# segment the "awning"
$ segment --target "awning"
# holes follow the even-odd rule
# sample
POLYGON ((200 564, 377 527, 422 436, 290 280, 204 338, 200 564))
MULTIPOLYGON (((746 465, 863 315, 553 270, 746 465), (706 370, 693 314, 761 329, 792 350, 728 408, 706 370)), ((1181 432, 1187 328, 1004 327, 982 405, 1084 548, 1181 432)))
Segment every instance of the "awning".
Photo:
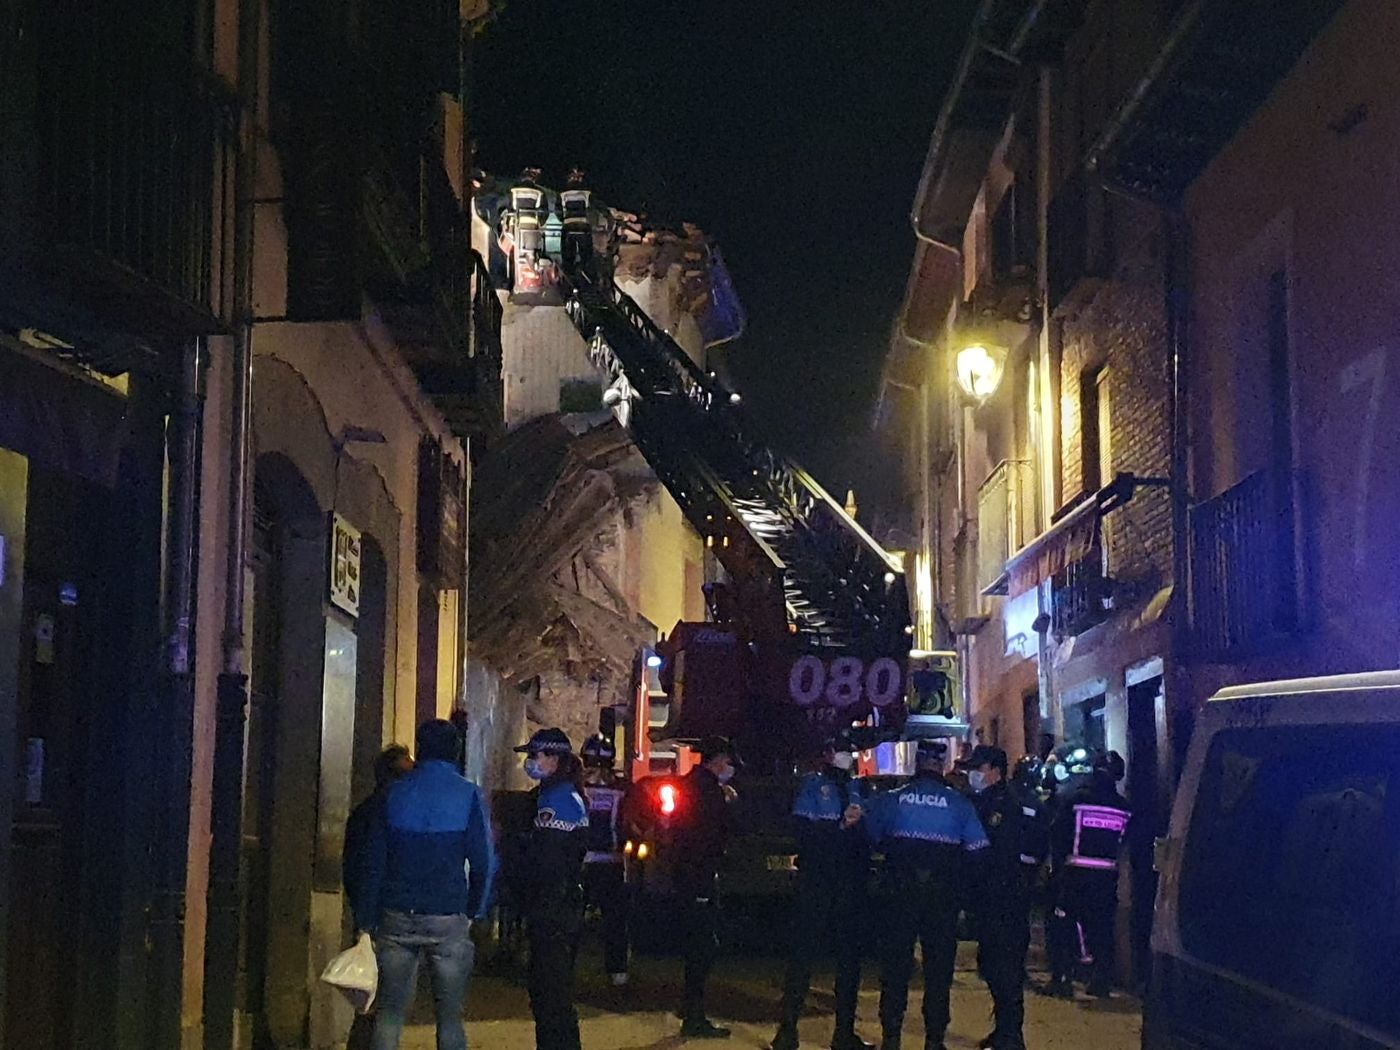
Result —
POLYGON ((1120 473, 1110 483, 1077 504, 1066 514, 1010 557, 1002 574, 981 592, 985 595, 1005 595, 1016 597, 1088 556, 1098 538, 1102 516, 1130 500, 1137 488, 1144 485, 1161 486, 1168 484, 1164 478, 1139 478, 1131 473, 1120 473))
POLYGON ((1002 593, 1015 598, 1089 555, 1098 534, 1102 515, 1096 494, 1084 500, 1010 558, 1000 579, 988 589, 989 593, 1002 593))

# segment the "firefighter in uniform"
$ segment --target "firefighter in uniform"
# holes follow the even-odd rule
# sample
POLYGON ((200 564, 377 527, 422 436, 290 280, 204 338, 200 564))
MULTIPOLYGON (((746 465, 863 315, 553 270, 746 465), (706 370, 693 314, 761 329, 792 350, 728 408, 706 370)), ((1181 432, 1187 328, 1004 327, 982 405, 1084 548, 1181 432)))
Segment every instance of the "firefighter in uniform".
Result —
MULTIPOLYGON (((1114 966, 1115 932, 1118 892, 1119 857, 1130 819, 1130 806, 1116 788, 1125 771, 1123 759, 1114 751, 1095 759, 1089 781, 1058 803, 1052 831, 1052 855, 1055 867, 1058 909, 1083 931, 1084 944, 1092 960, 1087 992, 1092 996, 1110 997, 1114 966)), ((1065 973, 1061 965, 1056 972, 1057 991, 1064 995, 1065 973)))
POLYGON ((974 910, 979 947, 978 968, 993 997, 995 1027, 979 1044, 980 1050, 1026 1050, 1023 1036, 1025 964, 1029 943, 1030 874, 1026 870, 1032 846, 1031 821, 1037 811, 1026 806, 1008 781, 1008 757, 1002 749, 981 744, 973 750, 967 762, 969 784, 977 814, 991 843, 976 894, 974 910))
POLYGON ((614 986, 624 986, 628 980, 628 933, 629 907, 619 820, 628 784, 614 772, 615 747, 601 732, 589 738, 582 747, 585 782, 585 796, 589 813, 588 851, 585 855, 583 877, 587 903, 598 909, 601 916, 605 967, 614 986))
POLYGON ((943 1037, 950 1020, 950 992, 956 953, 959 912, 973 873, 974 857, 984 853, 990 844, 970 801, 948 785, 943 776, 947 745, 937 739, 918 742, 915 776, 904 785, 874 798, 867 818, 872 842, 885 856, 888 889, 887 934, 881 983, 880 1013, 883 1032, 882 1050, 899 1050, 916 940, 923 950, 925 1050, 943 1050, 943 1037))
POLYGON ((519 859, 519 870, 509 873, 524 912, 529 946, 528 991, 535 1024, 537 1050, 580 1050, 579 1020, 573 1002, 574 972, 583 915, 582 864, 587 847, 588 814, 583 795, 582 766, 566 734, 558 728, 538 730, 526 744, 514 750, 527 754, 524 765, 528 777, 539 782, 535 795, 535 818, 519 859))
POLYGON ((771 1045, 774 1050, 796 1050, 799 1044, 797 1024, 810 987, 813 963, 826 943, 833 943, 836 956, 834 1050, 875 1050, 855 1033, 863 922, 866 915, 865 887, 869 871, 869 849, 861 823, 866 793, 861 781, 853 778, 854 751, 849 739, 837 738, 824 747, 821 767, 802 779, 793 808, 798 849, 798 875, 796 909, 782 1001, 780 1025, 771 1045))
POLYGON ((590 264, 593 254, 593 210, 591 200, 591 191, 585 188, 586 173, 575 166, 569 175, 567 187, 560 195, 563 229, 562 264, 565 271, 571 273, 590 264))

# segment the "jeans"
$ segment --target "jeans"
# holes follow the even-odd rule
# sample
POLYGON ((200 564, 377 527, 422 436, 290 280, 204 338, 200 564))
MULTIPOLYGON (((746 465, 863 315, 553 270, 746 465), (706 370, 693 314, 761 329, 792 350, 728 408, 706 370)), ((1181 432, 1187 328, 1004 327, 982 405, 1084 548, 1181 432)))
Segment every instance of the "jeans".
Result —
POLYGON ((462 1018, 463 1002, 473 963, 474 947, 469 935, 470 923, 466 915, 416 915, 387 911, 374 937, 379 976, 372 1050, 397 1050, 413 999, 420 959, 425 953, 430 967, 431 984, 435 1009, 437 1050, 466 1050, 467 1042, 462 1018))

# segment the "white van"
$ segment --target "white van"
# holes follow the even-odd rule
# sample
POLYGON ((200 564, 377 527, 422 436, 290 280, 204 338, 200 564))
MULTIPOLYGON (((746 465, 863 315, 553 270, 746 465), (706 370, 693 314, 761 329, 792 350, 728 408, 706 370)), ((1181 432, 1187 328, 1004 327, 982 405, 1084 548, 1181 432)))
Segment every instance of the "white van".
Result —
POLYGON ((1152 936, 1153 978, 1144 1018, 1143 1050, 1367 1050, 1400 1047, 1400 671, 1277 682, 1226 689, 1211 699, 1197 726, 1178 791, 1168 838, 1158 843, 1157 862, 1161 874, 1152 936))

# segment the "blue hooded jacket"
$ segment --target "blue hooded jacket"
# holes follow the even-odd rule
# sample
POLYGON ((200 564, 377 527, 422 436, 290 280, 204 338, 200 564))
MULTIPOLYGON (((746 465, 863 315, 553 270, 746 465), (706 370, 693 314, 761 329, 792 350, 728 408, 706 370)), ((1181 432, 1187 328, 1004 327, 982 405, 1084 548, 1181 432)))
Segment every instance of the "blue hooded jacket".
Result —
POLYGON ((488 909, 497 865, 487 807, 480 789, 460 775, 450 762, 426 759, 389 789, 380 818, 371 830, 357 864, 358 900, 354 902, 356 927, 373 931, 387 910, 424 915, 465 915, 482 919, 488 909))

